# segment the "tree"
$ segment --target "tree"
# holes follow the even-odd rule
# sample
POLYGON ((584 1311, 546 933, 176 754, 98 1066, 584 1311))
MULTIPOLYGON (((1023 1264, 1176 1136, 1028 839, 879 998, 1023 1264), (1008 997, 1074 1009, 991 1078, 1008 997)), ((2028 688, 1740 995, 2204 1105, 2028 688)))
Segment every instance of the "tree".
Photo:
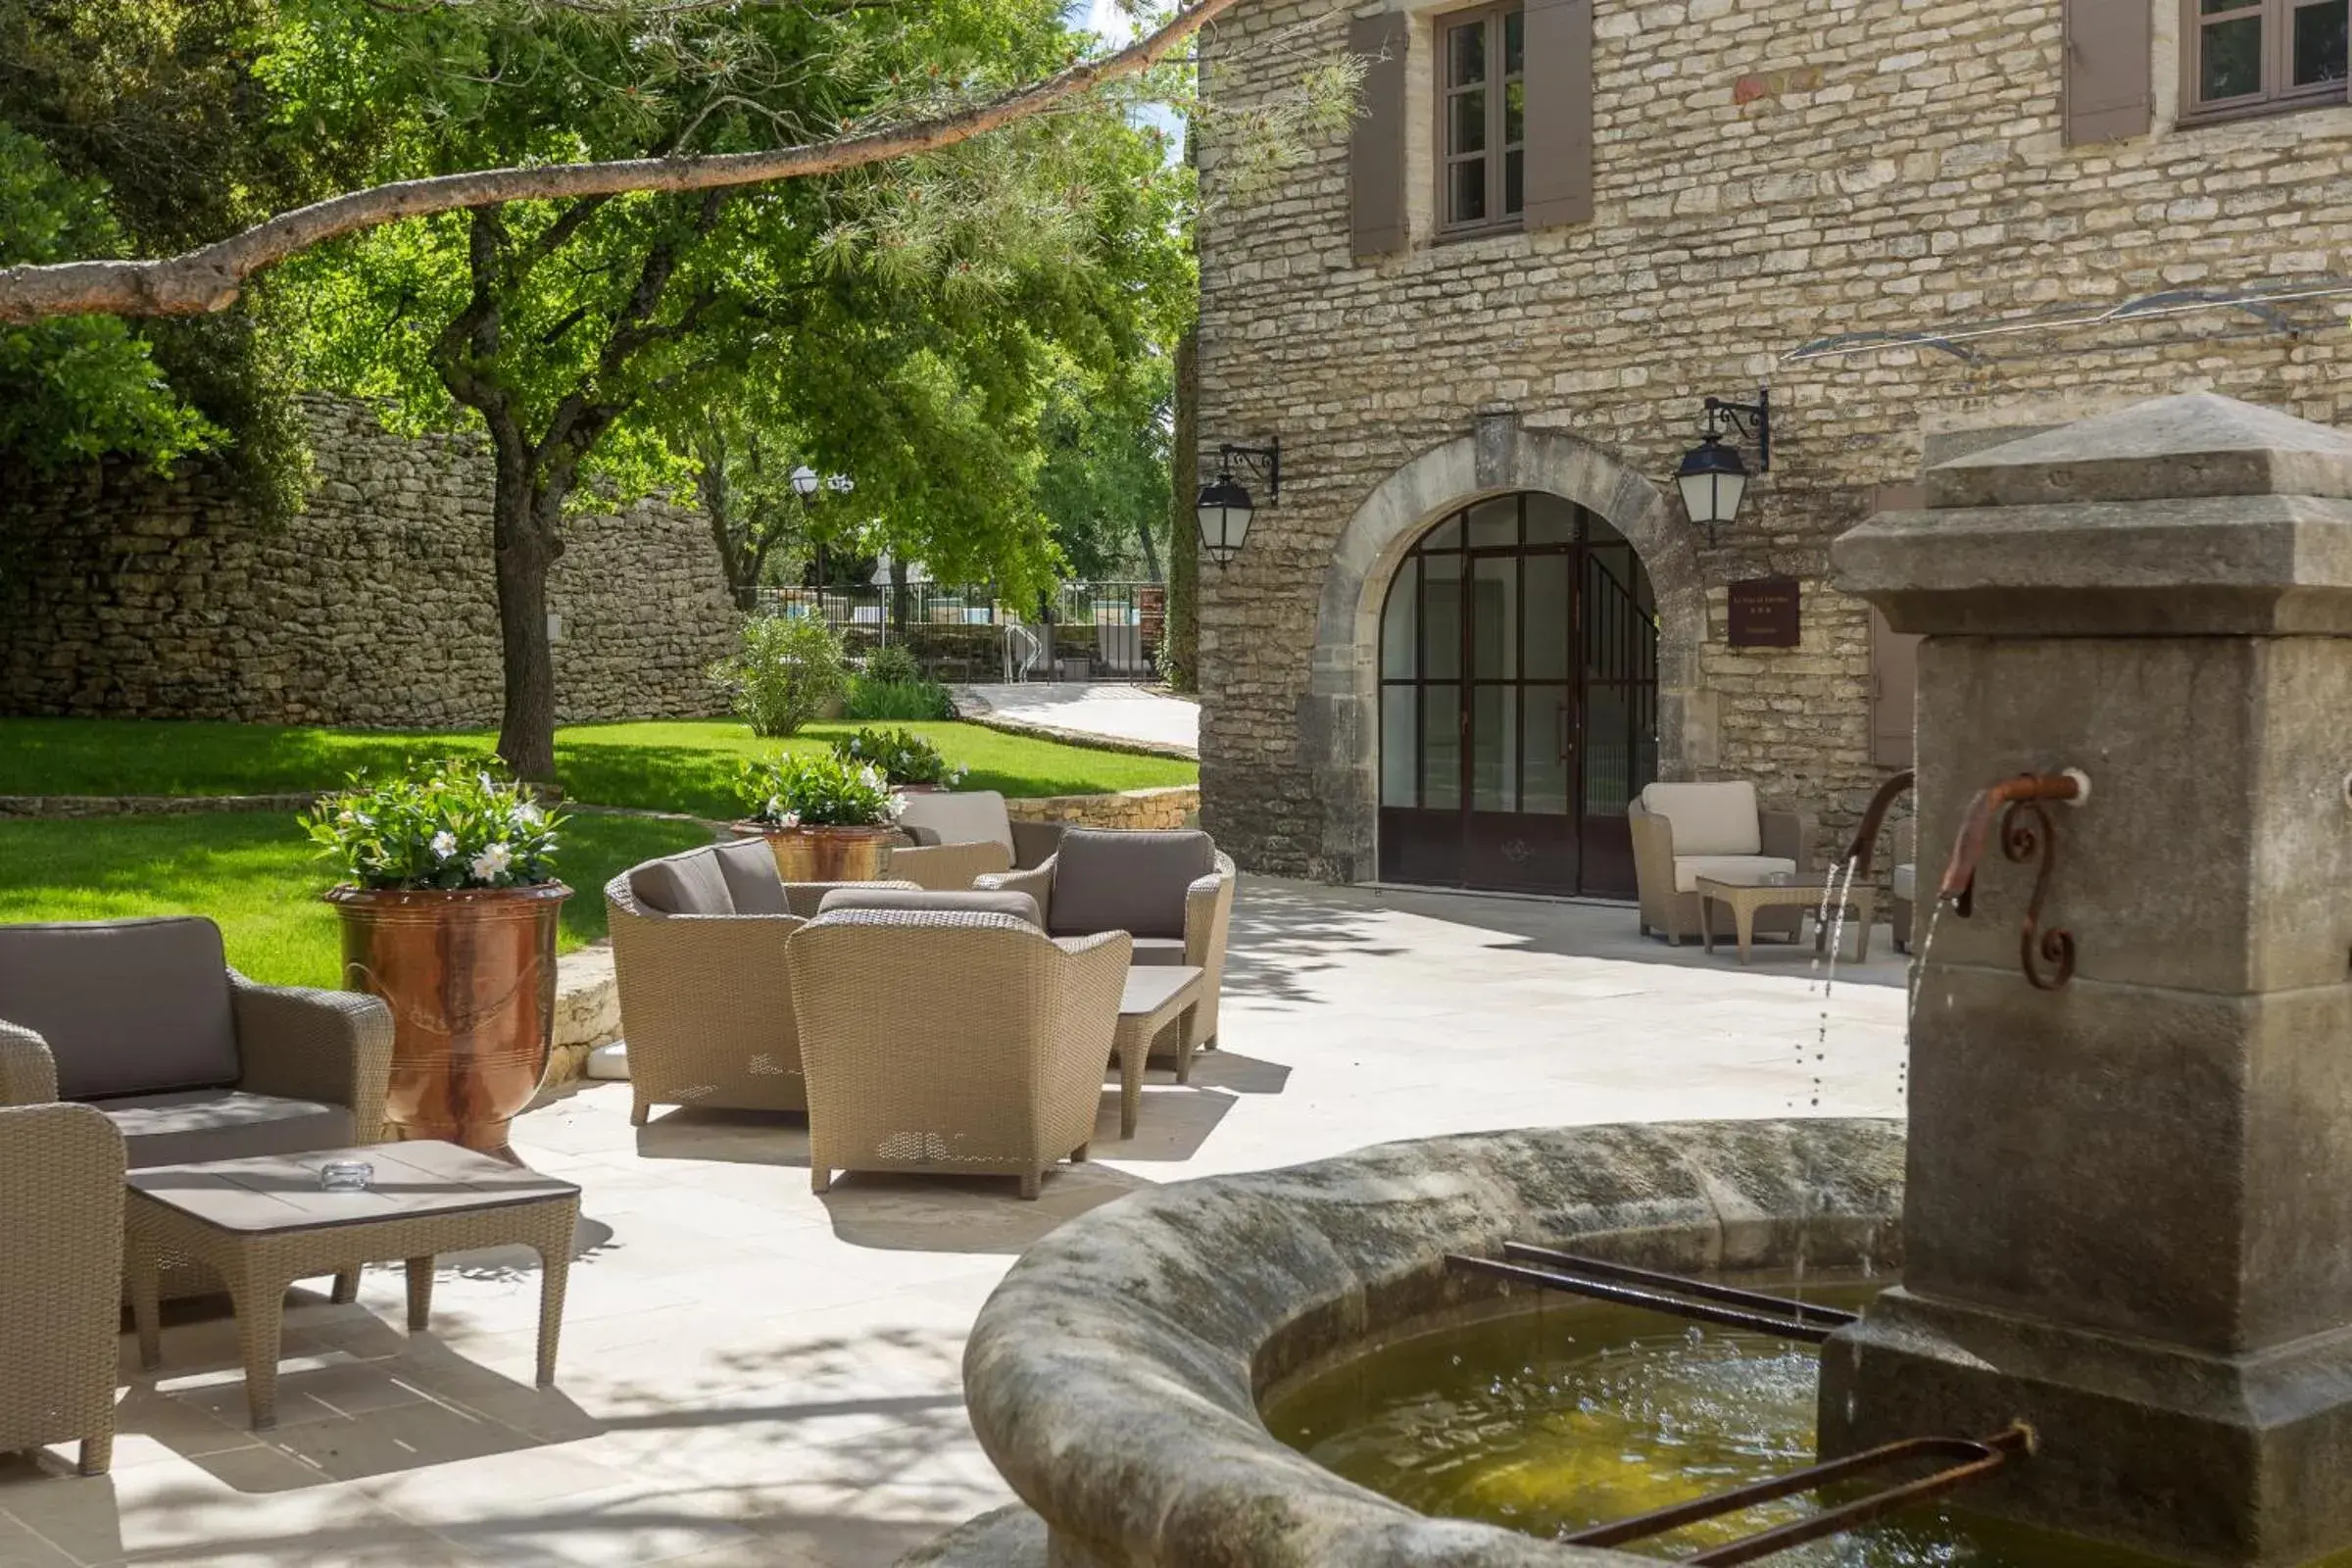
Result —
MULTIPOLYGON (((330 0, 285 6, 299 25, 283 39, 271 76, 306 112, 352 116, 397 169, 470 167, 531 155, 610 171, 624 149, 654 155, 661 190, 487 205, 360 234, 286 267, 314 368, 337 384, 391 400, 416 424, 438 422, 453 398, 487 429, 494 474, 493 544, 507 682, 499 753, 522 777, 552 777, 555 688, 545 591, 569 506, 598 482, 632 490, 688 482, 682 427, 718 402, 785 427, 822 423, 837 445, 809 459, 858 475, 857 503, 896 556, 1023 585, 1051 570, 1030 486, 1033 443, 1004 437, 1035 422, 1043 366, 1058 352, 1088 360, 1136 335, 1181 271, 1152 260, 1170 229, 1168 181, 1154 189, 1148 138, 1108 108, 1039 116, 1035 90, 925 122, 939 128, 855 134, 794 167, 832 167, 902 145, 945 144, 890 170, 744 189, 710 175, 784 127, 905 118, 910 81, 952 80, 984 97, 996 81, 1044 78, 1071 47, 1053 0, 952 0, 910 18, 895 8, 741 5, 664 12, 661 47, 649 49, 645 11, 499 4, 359 12, 330 0), (976 126, 1002 125, 991 142, 955 141, 976 126)), ((487 174, 466 190, 516 188, 487 174)))
POLYGON ((1055 379, 1041 427, 1044 449, 1038 496, 1068 572, 1084 580, 1129 576, 1140 564, 1144 576, 1157 582, 1168 515, 1170 367, 1163 348, 1154 342, 1146 357, 1118 364, 1110 375, 1092 375, 1069 367, 1055 379))
POLYGON ((722 406, 704 411, 692 434, 698 491, 728 584, 740 602, 765 580, 769 563, 777 548, 803 539, 810 503, 794 488, 792 453, 775 432, 743 421, 722 406))
POLYGON ((1199 372, 1197 327, 1188 327, 1175 349, 1170 454, 1170 565, 1166 627, 1160 660, 1162 676, 1174 690, 1191 694, 1199 690, 1199 591, 1200 552, 1197 510, 1199 372))

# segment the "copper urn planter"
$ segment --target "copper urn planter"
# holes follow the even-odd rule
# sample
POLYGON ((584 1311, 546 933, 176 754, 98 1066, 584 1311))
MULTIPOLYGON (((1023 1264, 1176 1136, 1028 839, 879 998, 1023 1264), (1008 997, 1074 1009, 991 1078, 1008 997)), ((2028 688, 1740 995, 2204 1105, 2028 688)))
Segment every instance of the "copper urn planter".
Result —
POLYGON ((511 1121, 526 1107, 542 1081, 551 1049, 558 976, 556 945, 560 909, 572 890, 559 882, 527 887, 454 891, 334 888, 325 897, 340 912, 345 987, 383 998, 393 1013, 396 1039, 385 1113, 400 1139, 447 1141, 509 1158, 511 1121))
POLYGON ((885 850, 898 837, 895 827, 831 825, 787 828, 771 827, 748 820, 731 824, 738 836, 764 838, 776 859, 781 879, 788 884, 871 881, 881 879, 885 850))

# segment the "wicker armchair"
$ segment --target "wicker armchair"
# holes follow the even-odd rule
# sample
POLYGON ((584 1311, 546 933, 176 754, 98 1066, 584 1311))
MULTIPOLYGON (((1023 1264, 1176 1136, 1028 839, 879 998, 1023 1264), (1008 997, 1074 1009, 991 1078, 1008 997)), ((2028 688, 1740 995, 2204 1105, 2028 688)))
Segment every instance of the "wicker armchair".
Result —
MULTIPOLYGON (((1628 809, 1635 849, 1641 933, 1665 935, 1675 946, 1701 934, 1701 907, 1694 881, 1706 875, 1730 879, 1748 874, 1799 874, 1809 870, 1813 824, 1802 814, 1760 809, 1751 783, 1733 782, 1716 784, 1650 784, 1628 809)), ((1798 938, 1805 912, 1796 907, 1760 910, 1753 919, 1755 932, 1798 938)), ((1716 935, 1735 933, 1729 908, 1716 907, 1716 935)))
POLYGON ((1199 830, 1128 831, 1070 828, 1054 857, 1035 869, 981 877, 981 889, 1024 893, 1037 900, 1048 933, 1061 938, 1123 929, 1135 939, 1133 962, 1140 965, 1193 965, 1205 970, 1205 997, 1195 1014, 1188 1045, 1195 1050, 1214 1049, 1218 1028, 1218 1005, 1237 873, 1233 862, 1199 830))
MULTIPOLYGON (((32 1105, 60 1100, 88 1103, 115 1124, 131 1169, 372 1144, 380 1139, 392 1050, 392 1019, 385 1003, 365 994, 260 985, 227 968, 219 928, 202 917, 0 926, 0 1104, 32 1105)), ((168 1258, 161 1283, 167 1298, 205 1294, 220 1289, 208 1268, 168 1258)), ((355 1274, 337 1280, 337 1298, 349 1299, 357 1285, 355 1274)))
POLYGON ((1056 851, 1063 831, 1061 824, 1017 821, 1010 817, 1004 796, 994 791, 908 793, 899 826, 911 843, 892 849, 886 868, 892 877, 911 881, 929 891, 960 891, 972 888, 978 876, 1039 866, 1056 851))
POLYGON ((1055 941, 1014 916, 989 912, 855 909, 825 914, 800 932, 786 954, 808 1082, 812 1190, 824 1194, 836 1170, 1016 1175, 1024 1200, 1039 1197, 1044 1170, 1065 1157, 1083 1161, 1093 1136, 1130 956, 1130 943, 1122 933, 1055 941))
POLYGON ((1898 862, 1891 868, 1889 917, 1896 952, 1908 955, 1913 949, 1917 911, 1916 818, 1909 818, 1896 825, 1894 848, 1898 862))
POLYGON ((0 1108, 0 1453, 68 1441, 79 1443, 78 1468, 84 1476, 104 1474, 111 1462, 122 1268, 124 1140, 105 1114, 90 1106, 54 1102, 0 1108))

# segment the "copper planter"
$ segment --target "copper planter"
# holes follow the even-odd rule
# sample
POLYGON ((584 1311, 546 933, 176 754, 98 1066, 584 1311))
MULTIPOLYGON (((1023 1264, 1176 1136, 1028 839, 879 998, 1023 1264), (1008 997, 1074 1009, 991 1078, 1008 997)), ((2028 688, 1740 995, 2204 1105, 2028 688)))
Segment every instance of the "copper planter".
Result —
POLYGON ((394 1015, 395 1041, 386 1114, 401 1139, 447 1141, 510 1158, 510 1123, 529 1102, 542 1081, 551 1048, 557 986, 556 945, 560 908, 572 890, 561 883, 522 888, 456 891, 367 890, 343 885, 325 896, 340 911, 345 987, 383 998, 394 1015))
POLYGON ((776 860, 781 878, 785 883, 814 883, 870 881, 880 879, 885 849, 898 837, 896 829, 882 826, 823 826, 789 828, 764 827, 755 822, 741 820, 731 827, 740 836, 765 838, 776 860))

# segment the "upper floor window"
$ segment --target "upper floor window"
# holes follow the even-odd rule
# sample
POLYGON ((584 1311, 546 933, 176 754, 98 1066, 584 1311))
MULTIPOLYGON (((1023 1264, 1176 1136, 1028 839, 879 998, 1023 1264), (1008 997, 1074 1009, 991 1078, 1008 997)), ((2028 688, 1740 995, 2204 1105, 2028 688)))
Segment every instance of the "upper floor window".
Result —
POLYGON ((2184 0, 2185 113, 2190 116, 2293 108, 2315 102, 2343 102, 2346 95, 2348 18, 2347 0, 2184 0))
MULTIPOLYGON (((1518 225, 1526 206, 1526 56, 1524 8, 1515 2, 1443 17, 1436 22, 1442 74, 1439 141, 1443 152, 1439 200, 1443 230, 1452 233, 1518 225)), ((2334 0, 2340 16, 2345 0, 2334 0)))

